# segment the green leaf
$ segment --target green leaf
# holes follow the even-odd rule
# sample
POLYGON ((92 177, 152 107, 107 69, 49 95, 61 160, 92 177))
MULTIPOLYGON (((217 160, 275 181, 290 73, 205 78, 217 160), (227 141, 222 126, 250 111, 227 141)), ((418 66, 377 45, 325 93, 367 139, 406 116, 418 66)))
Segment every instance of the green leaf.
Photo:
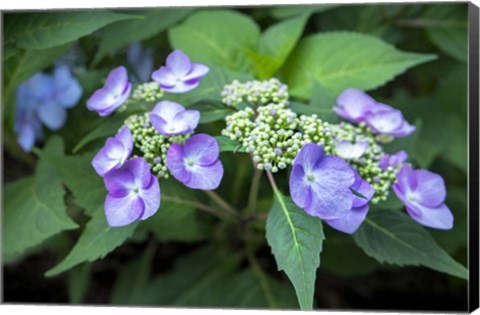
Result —
POLYGON ((117 305, 134 305, 140 301, 144 290, 150 278, 152 259, 155 252, 154 246, 149 245, 141 257, 134 259, 118 271, 118 277, 113 287, 110 299, 110 304, 117 305))
POLYGON ((69 297, 70 303, 75 304, 82 304, 86 296, 91 279, 91 263, 85 263, 70 270, 68 274, 68 283, 69 297))
POLYGON ((286 20, 269 27, 261 36, 259 42, 257 50, 248 52, 247 56, 251 59, 254 64, 257 74, 260 79, 267 79, 275 75, 284 63, 297 43, 302 33, 308 18, 310 14, 303 14, 303 15, 286 20))
POLYGON ((30 13, 13 13, 5 15, 5 44, 14 44, 16 47, 28 49, 45 49, 65 44, 73 41, 90 34, 108 24, 117 21, 135 18, 135 16, 103 10, 90 10, 86 11, 54 12, 30 13))
POLYGON ((248 72, 251 70, 252 66, 245 54, 247 50, 255 49, 257 43, 260 35, 259 28, 251 18, 238 12, 230 10, 202 10, 196 12, 190 16, 181 24, 170 29, 168 34, 170 43, 173 48, 181 50, 187 54, 191 58, 193 62, 201 62, 210 66, 216 64, 235 71, 241 70, 248 72))
POLYGON ((66 258, 53 268, 46 272, 47 277, 55 276, 79 264, 87 261, 91 262, 104 257, 120 245, 133 234, 138 222, 122 227, 110 227, 107 223, 102 205, 102 207, 96 211, 75 245, 66 258))
POLYGON ((220 102, 202 102, 194 104, 189 108, 200 111, 200 123, 208 123, 220 120, 222 120, 227 116, 235 112, 235 110, 231 107, 229 107, 220 102))
POLYGON ((142 19, 129 20, 117 22, 109 25, 102 30, 98 51, 93 62, 94 65, 103 59, 107 54, 120 49, 132 43, 146 40, 167 29, 180 21, 194 9, 192 8, 170 8, 154 9, 152 8, 148 10, 135 11, 135 15, 142 16, 142 19))
MULTIPOLYGON (((65 156, 63 152, 63 146, 59 147, 55 152, 43 151, 36 150, 35 152, 59 174, 65 184, 72 192, 74 196, 74 200, 76 204, 84 209, 86 213, 90 216, 101 208, 103 214, 103 206, 106 194, 106 190, 101 177, 97 175, 91 164, 93 158, 95 153, 91 152, 83 155, 73 156, 65 156)), ((60 141, 59 138, 54 138, 60 141)))
MULTIPOLYGON (((4 189, 3 218, 3 247, 2 252, 4 256, 10 257, 17 254, 20 254, 32 247, 39 244, 62 231, 69 230, 77 228, 77 224, 68 217, 66 206, 64 200, 64 191, 61 180, 50 165, 41 159, 37 167, 35 176, 22 178, 12 183, 7 184, 4 189)), ((50 149, 51 145, 47 143, 46 150, 50 149)))
POLYGON ((172 179, 162 180, 161 187, 161 204, 160 208, 156 214, 148 220, 141 222, 139 229, 152 232, 160 241, 176 241, 189 242, 204 240, 208 234, 209 225, 203 219, 199 214, 195 206, 196 201, 195 196, 193 191, 180 184, 172 179))
POLYGON ((427 29, 427 33, 434 44, 447 54, 460 61, 467 62, 468 58, 468 9, 467 4, 457 4, 453 5, 432 5, 425 14, 423 22, 430 26, 427 29))
POLYGON ((385 151, 389 153, 395 153, 401 150, 408 152, 412 152, 417 145, 419 140, 423 125, 421 118, 417 118, 413 124, 416 128, 414 132, 410 135, 406 137, 394 139, 392 142, 385 145, 384 146, 385 151))
POLYGON ((339 116, 333 112, 333 108, 336 104, 336 100, 334 96, 316 81, 314 80, 312 88, 312 94, 308 105, 296 102, 292 102, 290 107, 294 111, 299 114, 306 114, 308 115, 315 114, 321 118, 331 123, 335 123, 340 121, 339 116))
POLYGON ((242 144, 225 136, 216 136, 214 137, 219 144, 220 152, 240 152, 244 153, 246 152, 245 148, 243 148, 242 144))
POLYGON ((402 52, 390 45, 372 36, 345 32, 333 32, 308 36, 302 40, 285 64, 283 71, 286 83, 290 88, 291 95, 302 98, 308 98, 312 92, 312 79, 316 80, 335 96, 347 88, 352 87, 367 90, 378 87, 391 80, 411 67, 435 59, 433 55, 402 52))
POLYGON ((374 211, 370 213, 362 225, 353 236, 354 240, 367 254, 382 263, 385 262, 401 266, 406 265, 423 266, 464 279, 468 279, 468 270, 452 258, 440 247, 423 227, 405 214, 398 211, 382 210, 384 211, 374 211))
POLYGON ((271 210, 268 215, 266 226, 266 237, 276 261, 279 270, 284 270, 292 283, 295 289, 301 310, 309 310, 313 309, 313 300, 316 271, 320 264, 320 254, 322 250, 322 244, 324 237, 322 225, 320 220, 310 216, 304 211, 296 206, 291 199, 284 196, 275 188, 275 200, 271 210))
POLYGON ((283 19, 288 18, 302 14, 309 13, 311 14, 323 12, 336 7, 340 5, 337 4, 323 4, 319 5, 310 5, 278 6, 275 7, 270 10, 270 14, 277 19, 283 19))

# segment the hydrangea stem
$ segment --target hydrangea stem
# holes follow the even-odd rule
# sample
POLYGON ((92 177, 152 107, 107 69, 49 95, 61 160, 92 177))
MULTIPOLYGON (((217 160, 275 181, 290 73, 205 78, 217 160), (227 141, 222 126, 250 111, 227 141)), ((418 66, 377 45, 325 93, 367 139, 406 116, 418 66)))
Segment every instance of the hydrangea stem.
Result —
POLYGON ((198 209, 212 214, 219 217, 223 218, 228 215, 224 212, 204 204, 197 202, 182 199, 172 196, 170 196, 162 195, 162 200, 174 202, 180 204, 182 204, 192 206, 198 209))
POLYGON ((238 217, 239 213, 228 203, 216 193, 214 191, 208 190, 204 190, 203 192, 208 196, 216 203, 221 207, 224 212, 228 214, 233 216, 238 217))
POLYGON ((251 214, 255 212, 257 203, 259 189, 261 180, 262 172, 262 171, 256 168, 255 169, 254 174, 252 180, 249 193, 248 205, 246 211, 247 214, 251 214))
POLYGON ((279 193, 278 192, 278 189, 272 173, 270 171, 266 171, 267 175, 268 178, 272 187, 272 190, 273 188, 275 194, 279 193))

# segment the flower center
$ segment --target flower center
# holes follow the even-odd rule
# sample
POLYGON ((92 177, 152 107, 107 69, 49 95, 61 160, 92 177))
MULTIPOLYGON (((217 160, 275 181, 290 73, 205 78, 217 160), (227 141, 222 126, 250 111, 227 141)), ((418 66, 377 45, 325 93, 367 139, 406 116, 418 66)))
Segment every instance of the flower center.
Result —
POLYGON ((190 159, 187 159, 186 162, 187 166, 192 167, 196 164, 195 163, 194 160, 190 159))
POLYGON ((136 186, 133 188, 133 192, 136 194, 138 194, 140 190, 138 186, 136 186))
POLYGON ((412 193, 408 193, 407 195, 407 199, 412 202, 416 202, 418 198, 416 194, 412 193))
POLYGON ((313 174, 309 174, 308 176, 307 174, 307 181, 310 182, 314 182, 315 178, 313 174))

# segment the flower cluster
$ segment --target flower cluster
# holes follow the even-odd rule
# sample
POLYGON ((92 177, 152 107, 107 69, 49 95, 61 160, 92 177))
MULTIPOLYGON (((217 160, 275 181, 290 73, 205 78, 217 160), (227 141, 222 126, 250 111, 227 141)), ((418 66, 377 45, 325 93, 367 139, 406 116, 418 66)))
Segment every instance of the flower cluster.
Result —
POLYGON ((247 102, 256 106, 271 103, 279 104, 282 103, 287 103, 289 98, 287 86, 275 78, 265 81, 249 81, 245 83, 240 83, 237 79, 230 84, 225 86, 221 92, 222 102, 229 106, 235 106, 243 102, 247 102))
POLYGON ((19 86, 17 90, 15 125, 15 130, 18 142, 24 151, 29 153, 36 141, 40 141, 43 137, 42 124, 51 130, 55 131, 60 129, 65 123, 67 119, 67 109, 74 107, 79 101, 83 93, 83 90, 76 78, 73 77, 68 67, 64 65, 60 65, 55 67, 52 75, 44 73, 37 73, 19 86))
MULTIPOLYGON (((159 179, 171 175, 186 186, 193 189, 213 190, 218 187, 223 176, 223 166, 219 158, 219 146, 214 138, 205 134, 192 135, 200 120, 200 112, 187 109, 180 104, 164 100, 157 103, 150 112, 131 116, 126 119, 125 124, 114 137, 107 139, 105 145, 92 160, 92 165, 98 174, 103 177, 108 192, 105 202, 105 215, 110 226, 123 226, 139 220, 149 219, 159 209, 161 196, 159 179), (135 155, 135 151, 141 155, 135 155)), ((205 65, 191 64, 187 56, 179 51, 175 51, 167 57, 167 65, 154 72, 152 76, 157 82, 143 84, 132 96, 137 99, 142 99, 148 102, 156 101, 163 96, 163 91, 175 93, 186 92, 198 86, 201 77, 209 71, 205 65)), ((131 86, 126 69, 119 66, 109 74, 104 87, 96 91, 87 102, 87 107, 102 116, 110 115, 127 102, 131 91, 131 86)))

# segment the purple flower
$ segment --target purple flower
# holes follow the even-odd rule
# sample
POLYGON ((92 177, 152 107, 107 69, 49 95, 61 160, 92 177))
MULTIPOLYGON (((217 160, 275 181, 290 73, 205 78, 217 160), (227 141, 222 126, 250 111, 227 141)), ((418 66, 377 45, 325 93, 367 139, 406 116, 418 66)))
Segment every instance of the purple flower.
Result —
POLYGON ((113 227, 127 225, 138 220, 145 220, 155 214, 159 208, 160 204, 160 187, 157 178, 150 173, 150 165, 142 158, 134 158, 125 162, 122 168, 113 170, 107 173, 104 178, 104 182, 108 191, 105 203, 105 213, 108 224, 113 227))
POLYGON ((355 175, 350 165, 341 158, 334 156, 325 156, 322 147, 312 143, 304 145, 298 154, 294 161, 289 183, 291 196, 294 202, 312 216, 318 217, 325 220, 339 219, 345 217, 352 208, 354 197, 350 188, 355 183, 355 175))
POLYGON ((416 128, 409 124, 404 118, 401 111, 395 109, 388 105, 376 102, 375 100, 361 90, 350 88, 342 92, 337 99, 337 106, 332 109, 343 118, 355 123, 364 122, 376 133, 389 135, 395 137, 405 137, 412 133, 416 128))
POLYGON ((354 143, 352 143, 346 140, 341 140, 336 144, 335 149, 337 155, 344 159, 355 159, 359 158, 365 153, 368 148, 368 141, 361 141, 354 143))
POLYGON ((165 136, 171 136, 189 133, 193 131, 197 127, 200 117, 199 111, 195 110, 187 110, 181 105, 177 103, 169 101, 160 101, 155 107, 149 116, 151 122, 155 129, 161 134, 165 136))
POLYGON ((413 170, 410 165, 405 164, 397 175, 397 181, 392 187, 396 195, 405 205, 407 211, 412 218, 421 224, 432 228, 443 229, 451 229, 453 226, 453 216, 451 212, 444 202, 446 195, 446 190, 444 182, 441 176, 426 170, 413 170))
POLYGON ((87 107, 89 110, 97 112, 101 116, 108 116, 123 104, 128 98, 131 92, 131 84, 128 80, 128 73, 124 66, 120 66, 111 71, 108 76, 104 86, 94 92, 94 93, 87 101, 87 107))
POLYGON ((92 164, 98 175, 103 176, 110 171, 122 167, 125 162, 129 157, 132 151, 133 147, 133 140, 132 135, 130 129, 125 125, 117 134, 114 138, 108 138, 105 145, 96 155, 92 161, 92 164))
POLYGON ((170 172, 175 178, 186 186, 193 189, 212 190, 218 187, 223 176, 223 166, 219 158, 219 148, 218 144, 214 138, 205 134, 199 134, 191 137, 183 145, 177 144, 172 144, 167 152, 166 163, 170 172))
POLYGON ((392 167, 395 168, 401 166, 408 158, 408 154, 404 151, 403 150, 391 155, 387 154, 380 158, 379 164, 381 169, 385 171, 388 167, 392 167))
POLYGON ((336 219, 326 221, 331 227, 340 231, 350 234, 354 233, 360 226, 366 218, 369 208, 368 202, 370 201, 374 194, 374 189, 367 181, 363 180, 357 172, 353 170, 355 174, 355 180, 354 184, 350 188, 351 190, 363 196, 363 197, 358 196, 354 194, 352 206, 350 210, 344 217, 336 219))
POLYGON ((160 84, 160 87, 165 91, 171 93, 184 93, 194 89, 199 85, 201 78, 209 72, 209 68, 207 66, 200 64, 192 64, 188 56, 178 50, 176 50, 169 54, 166 60, 166 65, 153 72, 152 79, 160 84))
POLYGON ((149 48, 145 49, 143 47, 140 43, 134 43, 129 46, 127 50, 127 59, 129 63, 134 69, 138 77, 141 82, 146 82, 150 79, 153 69, 153 50, 149 48))

